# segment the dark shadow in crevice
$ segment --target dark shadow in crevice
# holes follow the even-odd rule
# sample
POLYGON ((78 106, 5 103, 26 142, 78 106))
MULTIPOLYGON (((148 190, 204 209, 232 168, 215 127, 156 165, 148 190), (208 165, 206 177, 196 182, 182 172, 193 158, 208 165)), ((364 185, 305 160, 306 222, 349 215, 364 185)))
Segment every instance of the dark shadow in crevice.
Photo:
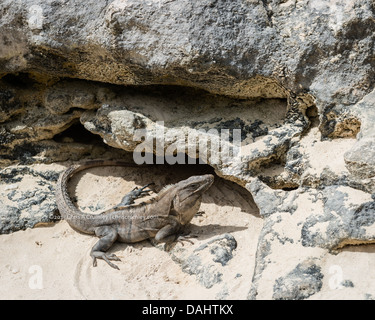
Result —
POLYGON ((317 105, 313 105, 309 107, 308 107, 306 111, 306 116, 309 118, 310 122, 310 129, 313 128, 319 127, 320 122, 319 119, 319 112, 317 107, 315 106, 317 105))
POLYGON ((294 191, 298 189, 300 187, 298 186, 294 187, 285 187, 281 189, 284 191, 290 192, 288 191, 294 191))
POLYGON ((89 131, 85 129, 78 119, 72 123, 72 125, 62 132, 56 134, 53 138, 54 141, 60 143, 66 143, 73 142, 87 144, 104 144, 100 136, 93 134, 89 131))
POLYGON ((33 88, 36 84, 35 80, 32 79, 28 73, 17 73, 15 74, 8 74, 2 77, 1 81, 6 84, 13 88, 20 89, 28 89, 33 88))

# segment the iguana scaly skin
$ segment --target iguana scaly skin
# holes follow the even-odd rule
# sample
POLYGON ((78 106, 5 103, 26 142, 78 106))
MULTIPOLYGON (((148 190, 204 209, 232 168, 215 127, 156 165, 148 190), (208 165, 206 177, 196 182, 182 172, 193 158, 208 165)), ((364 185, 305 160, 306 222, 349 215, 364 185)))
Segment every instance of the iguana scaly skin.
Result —
POLYGON ((186 226, 198 211, 201 203, 202 195, 212 184, 214 180, 214 176, 210 174, 198 176, 193 176, 187 179, 165 187, 152 199, 137 205, 129 205, 133 198, 132 193, 139 197, 151 190, 144 190, 146 186, 141 189, 134 190, 125 197, 119 206, 97 215, 83 213, 73 203, 67 191, 67 185, 70 178, 75 174, 88 168, 102 166, 128 166, 139 167, 138 165, 115 161, 90 161, 83 164, 70 167, 61 173, 56 188, 56 199, 58 208, 63 219, 67 221, 72 228, 84 233, 95 235, 101 239, 93 246, 90 254, 93 259, 93 265, 96 266, 98 258, 105 260, 112 268, 119 268, 109 260, 120 261, 114 254, 107 254, 106 251, 117 241, 128 243, 133 243, 152 238, 159 242, 172 242, 176 240, 186 226))

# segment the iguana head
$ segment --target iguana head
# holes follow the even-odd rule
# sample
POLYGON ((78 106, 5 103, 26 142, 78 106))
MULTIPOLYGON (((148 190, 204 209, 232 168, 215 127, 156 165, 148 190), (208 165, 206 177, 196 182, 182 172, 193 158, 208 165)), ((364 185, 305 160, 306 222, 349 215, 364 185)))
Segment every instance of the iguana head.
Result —
POLYGON ((206 174, 208 175, 193 176, 185 180, 179 182, 175 185, 176 189, 175 196, 173 200, 173 209, 179 221, 183 225, 189 223, 194 216, 198 211, 201 203, 202 194, 211 186, 214 180, 214 176, 210 174, 206 174))

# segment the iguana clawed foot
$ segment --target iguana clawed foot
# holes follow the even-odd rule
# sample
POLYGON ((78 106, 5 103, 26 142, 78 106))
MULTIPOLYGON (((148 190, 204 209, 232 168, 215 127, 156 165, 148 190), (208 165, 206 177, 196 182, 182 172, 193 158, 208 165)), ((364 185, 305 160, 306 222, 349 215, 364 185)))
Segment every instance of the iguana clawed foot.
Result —
POLYGON ((124 196, 122 200, 116 207, 120 207, 127 206, 133 204, 136 199, 146 196, 148 196, 150 192, 154 191, 150 189, 145 189, 151 185, 152 185, 156 184, 154 183, 153 182, 146 185, 141 188, 136 187, 131 191, 124 196))
POLYGON ((178 236, 176 240, 174 241, 180 243, 181 243, 182 246, 184 246, 184 241, 188 242, 193 245, 194 245, 194 242, 189 238, 197 238, 197 235, 192 235, 188 234, 190 235, 182 235, 178 236))
POLYGON ((95 251, 91 253, 91 255, 93 259, 93 266, 96 267, 97 265, 97 259, 102 259, 108 263, 108 265, 115 269, 120 270, 119 267, 111 262, 110 261, 110 260, 117 261, 122 261, 114 254, 108 254, 104 252, 99 251, 95 251))
POLYGON ((178 243, 180 243, 183 247, 184 245, 184 241, 194 245, 194 242, 189 238, 195 238, 199 237, 196 235, 192 235, 188 234, 186 235, 181 235, 177 236, 174 240, 170 242, 166 242, 165 247, 165 251, 169 251, 178 243))
POLYGON ((204 211, 200 211, 196 213, 195 216, 196 217, 200 217, 204 215, 206 213, 204 211))

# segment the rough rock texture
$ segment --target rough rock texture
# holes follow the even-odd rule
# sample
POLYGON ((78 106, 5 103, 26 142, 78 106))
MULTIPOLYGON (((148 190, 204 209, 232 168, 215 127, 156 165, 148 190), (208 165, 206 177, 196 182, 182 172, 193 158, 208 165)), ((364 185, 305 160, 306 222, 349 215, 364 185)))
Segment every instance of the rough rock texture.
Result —
POLYGON ((25 166, 4 169, 0 173, 1 184, 0 182, 1 197, 0 232, 2 234, 26 228, 31 228, 37 225, 54 221, 55 217, 54 213, 57 209, 54 197, 54 185, 58 177, 57 171, 52 171, 43 166, 36 169, 25 166))
POLYGON ((301 300, 309 297, 322 289, 322 280, 323 276, 320 268, 316 266, 313 262, 309 261, 304 261, 306 262, 297 265, 297 267, 284 277, 281 277, 275 281, 273 298, 277 300, 301 300))
POLYGON ((232 252, 236 249, 237 243, 234 237, 229 234, 225 234, 214 238, 194 249, 192 253, 180 248, 173 251, 172 256, 173 260, 181 264, 182 270, 187 273, 196 275, 197 279, 204 287, 209 288, 222 281, 222 268, 226 266, 233 256, 232 252))
MULTIPOLYGON (((301 114, 314 103, 307 93, 314 97, 321 121, 320 128, 324 137, 355 137, 361 126, 369 128, 372 117, 368 117, 368 103, 363 102, 373 89, 373 3, 369 1, 357 1, 325 3, 286 1, 206 1, 195 3, 184 1, 119 1, 109 2, 93 2, 89 4, 71 1, 40 2, 36 1, 3 1, 0 8, 3 15, 0 27, 3 32, 0 73, 9 82, 20 82, 13 75, 22 72, 26 87, 31 79, 47 86, 57 83, 54 89, 42 88, 44 97, 33 103, 47 108, 36 112, 43 121, 34 118, 26 111, 18 122, 3 128, 6 146, 11 148, 21 139, 31 141, 49 139, 66 128, 72 121, 80 116, 80 109, 97 109, 103 101, 94 93, 95 84, 63 84, 59 79, 68 77, 124 85, 174 85, 200 88, 212 93, 244 99, 261 98, 291 98, 298 103, 301 114), (36 123, 34 131, 30 132, 30 123, 36 123), (44 112, 61 115, 55 118, 44 112)), ((300 134, 300 130, 285 128, 263 152, 244 160, 251 163, 266 160, 280 161, 280 153, 284 154, 292 137, 300 134), (280 138, 287 130, 287 139, 280 138)), ((4 95, 5 105, 2 118, 6 119, 17 114, 18 99, 13 98, 10 88, 4 95)), ((286 123, 306 129, 306 118, 287 116, 286 123)), ((244 168, 226 170, 238 176, 244 168)), ((262 119, 253 119, 252 124, 261 124, 262 119)), ((370 135, 370 130, 362 130, 362 135, 370 135)), ((370 159, 365 164, 373 167, 370 159)), ((27 98, 28 104, 35 99, 27 98)), ((289 110, 293 109, 289 100, 289 110)))
POLYGON ((321 280, 324 275, 317 271, 329 252, 335 251, 347 245, 373 243, 375 239, 375 221, 373 211, 375 203, 370 194, 348 187, 335 185, 317 189, 306 187, 292 191, 272 190, 258 179, 247 185, 253 195, 255 201, 260 209, 260 213, 264 219, 264 226, 259 238, 255 269, 249 299, 294 299, 307 298, 322 289, 321 280), (313 268, 315 276, 305 270, 313 268), (302 267, 298 264, 302 262, 309 265, 302 267), (308 264, 307 261, 313 261, 313 263, 308 264))
POLYGON ((286 0, 206 0, 195 2, 184 0, 132 0, 96 1, 58 0, 2 0, 0 4, 0 188, 0 233, 7 233, 53 220, 55 208, 52 195, 54 182, 59 170, 37 165, 91 158, 129 158, 129 152, 150 155, 152 161, 191 161, 199 159, 214 168, 217 175, 235 182, 251 191, 264 219, 264 228, 260 235, 255 272, 249 298, 297 299, 318 296, 320 278, 327 275, 319 267, 322 257, 330 251, 346 245, 370 243, 375 240, 372 230, 374 205, 370 195, 375 193, 374 130, 375 112, 375 37, 374 2, 369 0, 332 1, 286 0), (279 263, 275 248, 287 251, 286 246, 293 246, 287 268, 278 268, 265 262, 279 263), (147 149, 139 132, 145 132, 143 138, 154 143, 147 149), (209 148, 196 148, 198 140, 206 142, 209 148), (294 235, 283 235, 277 228, 288 229, 294 235))

